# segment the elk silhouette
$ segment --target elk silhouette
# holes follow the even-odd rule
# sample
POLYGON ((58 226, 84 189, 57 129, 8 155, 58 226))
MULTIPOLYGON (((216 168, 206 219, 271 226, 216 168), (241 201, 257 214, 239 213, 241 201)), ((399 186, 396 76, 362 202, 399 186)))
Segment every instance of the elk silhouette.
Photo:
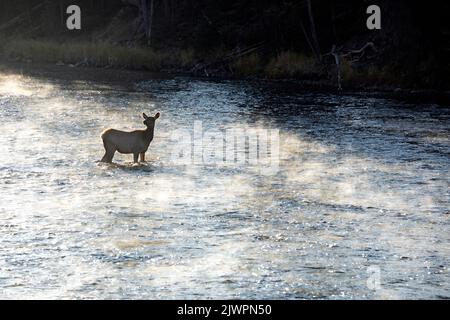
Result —
POLYGON ((138 158, 140 154, 140 161, 145 163, 145 152, 147 151, 150 144, 153 139, 154 133, 155 121, 159 118, 160 114, 158 111, 152 118, 143 113, 144 123, 147 127, 145 130, 136 130, 129 132, 122 131, 110 128, 103 131, 101 136, 105 150, 105 154, 101 160, 103 162, 111 163, 116 151, 123 154, 133 154, 133 162, 138 164, 138 158))

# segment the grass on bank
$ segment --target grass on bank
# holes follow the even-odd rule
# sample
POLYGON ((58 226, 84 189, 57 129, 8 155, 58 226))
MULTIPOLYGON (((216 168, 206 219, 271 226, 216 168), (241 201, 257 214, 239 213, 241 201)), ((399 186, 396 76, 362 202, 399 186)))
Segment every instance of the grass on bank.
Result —
POLYGON ((342 79, 343 83, 350 86, 355 87, 362 85, 367 86, 389 86, 397 84, 401 82, 401 80, 398 74, 396 74, 392 67, 388 66, 380 67, 375 66, 371 66, 363 68, 356 67, 346 60, 343 60, 341 65, 342 79))
MULTIPOLYGON (((86 41, 59 43, 55 41, 27 39, 12 39, 4 43, 0 48, 0 55, 6 59, 51 63, 62 62, 66 64, 76 64, 81 63, 88 66, 99 67, 110 67, 134 69, 144 69, 152 71, 159 71, 164 68, 189 69, 195 64, 195 53, 193 49, 180 49, 168 51, 156 50, 151 48, 137 47, 130 47, 115 45, 108 42, 90 42, 86 41)), ((230 67, 235 75, 244 77, 257 75, 272 78, 307 78, 318 72, 314 59, 291 51, 286 51, 279 54, 268 61, 264 61, 257 52, 240 58, 231 63, 230 67)), ((214 59, 226 54, 226 50, 220 50, 216 55, 208 58, 214 59)))
MULTIPOLYGON (((0 44, 0 56, 7 59, 38 62, 51 63, 79 64, 94 67, 108 67, 132 69, 143 69, 151 71, 160 71, 165 68, 179 70, 189 70, 196 64, 196 55, 193 49, 180 49, 163 51, 150 48, 121 46, 112 44, 108 42, 91 42, 85 41, 61 43, 49 40, 13 39, 0 44)), ((262 58, 257 52, 241 57, 230 64, 231 69, 235 75, 240 77, 259 76, 273 78, 320 79, 331 84, 336 84, 336 70, 331 66, 327 74, 323 72, 323 67, 317 64, 314 58, 300 53, 289 51, 284 51, 273 57, 262 58)), ((342 85, 354 87, 367 86, 389 86, 396 85, 403 81, 391 67, 373 67, 358 68, 344 59, 341 66, 342 85)), ((208 58, 213 60, 227 54, 226 50, 220 50, 208 58)))
POLYGON ((275 57, 271 59, 265 68, 264 71, 267 76, 275 78, 283 77, 296 78, 309 78, 317 76, 320 72, 319 67, 318 67, 314 58, 298 53, 290 51, 286 51, 280 53, 275 57))
POLYGON ((261 72, 261 61, 260 56, 256 53, 252 53, 251 55, 245 56, 239 58, 231 64, 231 68, 236 75, 241 76, 247 77, 250 76, 259 75, 261 72))
POLYGON ((29 60, 39 62, 53 63, 62 62, 68 64, 73 64, 82 63, 88 66, 101 67, 111 66, 119 68, 140 69, 144 69, 152 71, 158 71, 164 67, 179 67, 186 68, 193 64, 194 58, 194 53, 193 49, 179 50, 175 52, 168 52, 158 51, 150 48, 130 47, 120 46, 105 42, 81 42, 59 43, 53 41, 41 40, 23 40, 11 40, 5 43, 0 50, 0 54, 7 59, 29 60))
POLYGON ((231 67, 234 73, 241 76, 247 76, 258 75, 270 78, 289 78, 306 79, 317 78, 320 74, 320 68, 317 64, 314 58, 298 53, 290 51, 284 51, 271 58, 266 63, 256 52, 238 59, 231 64, 231 67))

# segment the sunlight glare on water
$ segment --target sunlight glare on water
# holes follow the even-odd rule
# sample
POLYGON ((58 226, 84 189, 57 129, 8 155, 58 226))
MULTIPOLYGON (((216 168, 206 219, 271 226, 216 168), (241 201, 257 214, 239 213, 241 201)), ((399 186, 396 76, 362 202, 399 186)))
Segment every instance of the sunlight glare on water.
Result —
POLYGON ((359 96, 304 93, 284 89, 277 84, 237 81, 206 81, 184 78, 137 81, 129 85, 83 81, 55 80, 0 74, 0 117, 2 132, 0 139, 0 242, 0 298, 123 298, 127 299, 176 298, 329 298, 429 298, 450 297, 449 166, 450 146, 449 135, 450 109, 444 106, 407 104, 392 100, 359 96), (254 127, 280 130, 279 170, 270 175, 261 175, 247 164, 226 166, 197 164, 181 165, 172 163, 171 156, 180 143, 170 135, 177 129, 193 130, 194 121, 202 121, 203 130, 254 127), (148 164, 131 166, 132 155, 115 154, 114 165, 98 164, 104 152, 100 134, 107 127, 125 130, 143 128, 141 113, 153 114, 161 111, 161 118, 157 120, 154 139, 147 154, 148 164), (380 287, 372 290, 367 284, 371 265, 380 268, 380 287))

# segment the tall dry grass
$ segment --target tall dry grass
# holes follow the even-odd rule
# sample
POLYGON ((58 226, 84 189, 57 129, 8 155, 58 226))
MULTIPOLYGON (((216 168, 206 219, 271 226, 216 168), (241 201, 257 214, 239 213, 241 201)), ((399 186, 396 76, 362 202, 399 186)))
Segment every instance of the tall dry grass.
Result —
POLYGON ((84 41, 76 42, 58 43, 54 41, 44 40, 22 39, 16 39, 5 42, 0 51, 2 56, 11 59, 32 60, 30 61, 53 63, 62 62, 68 64, 73 64, 82 63, 89 66, 102 67, 108 66, 121 68, 138 69, 146 69, 152 71, 158 71, 163 67, 187 67, 193 64, 194 60, 194 51, 190 49, 167 52, 155 50, 151 48, 132 47, 128 47, 116 45, 106 42, 90 42, 84 41))
POLYGON ((286 51, 279 53, 276 57, 272 58, 265 68, 265 74, 270 77, 274 77, 276 78, 280 77, 299 78, 307 78, 316 76, 319 72, 319 68, 317 66, 314 58, 298 53, 290 51, 286 51))

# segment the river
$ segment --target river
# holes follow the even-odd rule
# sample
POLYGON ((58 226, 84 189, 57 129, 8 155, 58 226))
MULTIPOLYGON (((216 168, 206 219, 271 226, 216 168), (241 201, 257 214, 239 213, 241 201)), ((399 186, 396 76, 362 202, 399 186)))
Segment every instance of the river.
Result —
MULTIPOLYGON (((59 67, 40 76, 18 72, 0 72, 0 298, 80 299, 381 299, 450 298, 450 176, 450 106, 419 104, 360 94, 334 94, 297 90, 295 85, 260 81, 209 81, 184 77, 121 77, 125 72, 96 70, 91 77, 68 76, 78 68, 59 67), (207 153, 211 145, 202 140, 209 131, 227 137, 229 130, 260 130, 274 137, 270 166, 264 163, 207 161, 188 156, 192 145, 207 153), (113 165, 98 163, 104 152, 100 134, 107 127, 125 130, 143 129, 141 112, 161 114, 144 164, 132 165, 132 155, 115 154, 113 165), (177 157, 179 149, 188 154, 181 163, 177 157)), ((249 139, 235 154, 248 153, 251 144, 249 139)))

